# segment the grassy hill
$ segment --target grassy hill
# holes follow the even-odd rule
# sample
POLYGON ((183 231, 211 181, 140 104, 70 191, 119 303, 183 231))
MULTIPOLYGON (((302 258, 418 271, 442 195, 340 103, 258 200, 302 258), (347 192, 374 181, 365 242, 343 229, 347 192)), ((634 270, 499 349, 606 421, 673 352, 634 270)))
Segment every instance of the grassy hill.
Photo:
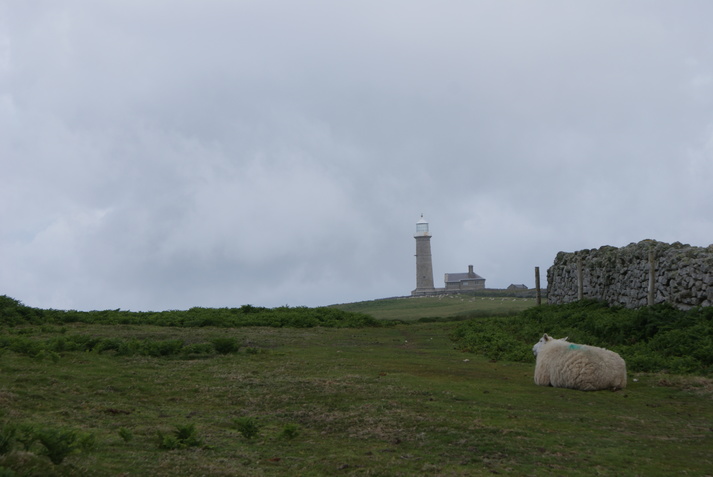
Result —
POLYGON ((436 318, 457 320, 483 316, 510 316, 536 305, 535 297, 526 297, 504 296, 509 294, 492 292, 485 295, 444 295, 433 297, 410 297, 392 298, 337 305, 332 306, 345 311, 364 313, 381 320, 399 320, 408 322, 436 318))
MULTIPOLYGON (((451 337, 468 322, 418 322, 419 317, 459 317, 466 313, 481 313, 491 300, 444 299, 432 303, 432 299, 386 300, 341 306, 363 307, 360 313, 343 315, 309 310, 204 309, 151 316, 151 324, 143 324, 133 315, 115 311, 77 316, 19 307, 7 302, 8 321, 0 321, 0 476, 154 475, 347 476, 376 475, 388 476, 555 475, 710 475, 713 464, 713 382, 703 377, 632 373, 626 391, 593 393, 534 386, 532 377, 534 362, 497 361, 456 349, 451 337), (382 327, 359 317, 371 307, 404 322, 382 327), (237 326, 244 318, 264 312, 271 326, 237 326), (221 316, 236 326, 219 326, 221 316)), ((491 312, 511 313, 512 302, 502 301, 491 312)))

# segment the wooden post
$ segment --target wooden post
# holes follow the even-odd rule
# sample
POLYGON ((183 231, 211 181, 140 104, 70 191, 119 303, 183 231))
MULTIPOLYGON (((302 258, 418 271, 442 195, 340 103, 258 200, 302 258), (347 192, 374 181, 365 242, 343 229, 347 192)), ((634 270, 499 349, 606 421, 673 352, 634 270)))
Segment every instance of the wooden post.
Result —
POLYGON ((578 291, 578 300, 583 300, 583 274, 582 259, 578 257, 577 265, 577 269, 578 291))
POLYGON ((649 273, 648 296, 648 306, 653 306, 655 297, 655 267, 654 254, 653 250, 649 250, 649 273))
POLYGON ((540 278, 540 272, 539 267, 535 267, 535 276, 536 298, 536 303, 537 305, 541 305, 541 299, 540 278))

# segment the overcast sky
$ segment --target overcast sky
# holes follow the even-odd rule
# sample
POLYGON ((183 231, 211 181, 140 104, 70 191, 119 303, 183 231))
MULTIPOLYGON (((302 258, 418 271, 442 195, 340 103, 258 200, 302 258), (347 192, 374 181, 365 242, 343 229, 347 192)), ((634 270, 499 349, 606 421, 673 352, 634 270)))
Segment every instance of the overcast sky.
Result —
POLYGON ((430 224, 435 284, 443 287, 443 273, 465 272, 470 263, 493 289, 519 282, 534 287, 534 267, 540 267, 543 278, 558 252, 629 244, 648 238, 707 247, 713 240, 713 5, 709 0, 574 1, 378 0, 341 1, 199 0, 0 0, 0 293, 42 308, 160 310, 207 306, 314 306, 406 295, 415 287, 415 224, 423 213, 430 224))

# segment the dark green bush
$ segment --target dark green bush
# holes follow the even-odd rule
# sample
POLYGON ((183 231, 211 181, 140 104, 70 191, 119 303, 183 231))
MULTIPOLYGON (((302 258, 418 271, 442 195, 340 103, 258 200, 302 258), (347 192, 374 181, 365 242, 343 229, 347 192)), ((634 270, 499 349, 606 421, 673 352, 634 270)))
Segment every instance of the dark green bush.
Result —
POLYGON ((246 439, 251 440, 259 434, 261 425, 260 427, 259 423, 254 418, 250 417, 242 417, 234 419, 233 423, 233 427, 246 439))
POLYGON ((49 428, 40 430, 36 434, 38 440, 44 448, 42 454, 47 456, 53 464, 57 465, 62 463, 66 457, 73 453, 78 451, 82 446, 82 437, 76 430, 70 429, 59 429, 49 428))
POLYGON ((226 337, 224 338, 216 338, 211 341, 214 347, 216 352, 220 354, 225 354, 238 353, 240 346, 238 342, 235 338, 226 337))
POLYGON ((146 340, 111 338, 99 338, 83 335, 73 335, 57 337, 46 339, 13 335, 0 336, 0 352, 8 350, 38 359, 48 359, 56 362, 61 358, 59 353, 74 352, 113 352, 119 356, 143 356, 162 357, 199 355, 205 355, 237 353, 240 347, 238 341, 234 338, 217 338, 208 343, 199 343, 187 344, 180 340, 146 340))
MULTIPOLYGON (((249 305, 244 305, 239 308, 209 308, 193 307, 186 311, 172 310, 157 312, 134 312, 117 309, 111 310, 81 312, 74 310, 67 311, 50 309, 45 310, 28 307, 18 301, 6 296, 0 296, 0 325, 12 327, 29 324, 54 325, 76 322, 96 324, 134 324, 159 326, 200 327, 210 326, 219 327, 265 326, 278 327, 369 327, 382 326, 381 322, 366 314, 346 311, 330 307, 309 308, 305 307, 280 307, 271 309, 249 305)), ((57 346, 66 346, 66 342, 57 342, 57 346)))
POLYGON ((3 423, 5 424, 0 425, 0 455, 2 455, 11 452, 13 448, 15 440, 16 428, 12 425, 8 423, 3 423))
POLYGON ((38 438, 36 429, 33 425, 29 424, 21 424, 17 426, 15 438, 16 441, 22 444, 24 451, 29 451, 38 438))
POLYGON ((92 350, 99 353, 112 351, 117 353, 121 348, 123 340, 116 338, 107 338, 98 341, 92 350))
POLYGON ((184 356, 199 355, 211 355, 215 353, 215 349, 213 343, 196 343, 184 346, 181 350, 181 354, 184 356))
POLYGON ((146 349, 142 354, 147 354, 154 357, 171 356, 179 354, 184 345, 184 341, 175 339, 177 340, 153 341, 145 340, 142 346, 146 349))
POLYGON ((172 435, 164 435, 161 431, 157 431, 158 443, 158 448, 169 450, 184 449, 190 447, 194 447, 202 445, 202 442, 193 424, 187 425, 176 425, 172 435))
POLYGON ((124 442, 129 442, 134 439, 132 438, 134 437, 132 431, 126 428, 122 427, 121 427, 118 432, 119 436, 121 437, 124 442))
POLYGON ((300 428, 297 424, 291 423, 285 425, 281 433, 280 432, 280 437, 291 440, 295 438, 300 434, 300 428))
POLYGON ((8 348, 16 353, 26 355, 32 357, 38 356, 40 352, 44 350, 42 343, 25 338, 21 337, 17 337, 10 341, 8 348))
POLYGON ((459 349, 484 355, 492 359, 533 362, 532 347, 545 332, 558 338, 568 336, 570 341, 605 347, 619 352, 626 361, 629 371, 713 374, 713 308, 709 307, 683 311, 666 304, 634 310, 611 306, 595 301, 583 301, 564 305, 545 305, 529 309, 514 317, 473 319, 458 326, 451 336, 459 349))

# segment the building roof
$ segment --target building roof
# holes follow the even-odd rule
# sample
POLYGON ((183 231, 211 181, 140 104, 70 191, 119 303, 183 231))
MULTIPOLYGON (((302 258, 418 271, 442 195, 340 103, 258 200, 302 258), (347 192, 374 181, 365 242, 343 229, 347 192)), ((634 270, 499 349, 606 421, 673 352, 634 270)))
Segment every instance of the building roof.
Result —
POLYGON ((459 282, 467 280, 484 280, 484 278, 475 273, 471 275, 467 272, 463 273, 445 273, 445 282, 450 283, 459 282))

